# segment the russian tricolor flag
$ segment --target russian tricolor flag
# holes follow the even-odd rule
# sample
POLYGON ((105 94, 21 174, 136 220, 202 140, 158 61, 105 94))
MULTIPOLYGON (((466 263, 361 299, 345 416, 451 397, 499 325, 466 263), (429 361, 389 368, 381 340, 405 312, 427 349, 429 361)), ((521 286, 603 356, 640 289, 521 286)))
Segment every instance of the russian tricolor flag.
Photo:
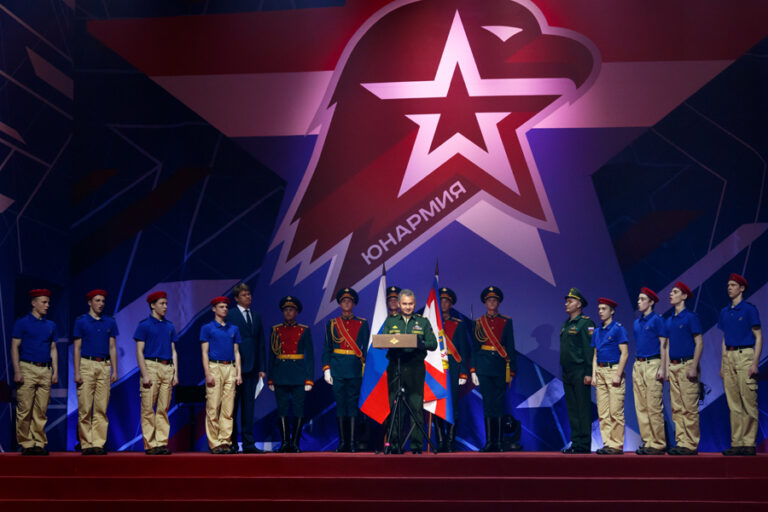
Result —
POLYGON ((425 360, 426 372, 424 392, 424 409, 444 419, 453 424, 453 406, 448 388, 449 377, 448 360, 440 306, 439 304, 438 283, 437 275, 435 275, 434 283, 429 295, 423 314, 430 322, 433 331, 438 340, 437 350, 429 351, 425 360))
MULTIPOLYGON (((368 347, 359 402, 359 407, 361 411, 379 423, 383 423, 389 414, 389 406, 387 372, 388 361, 386 357, 386 349, 372 348, 372 335, 368 347)), ((384 272, 380 279, 376 303, 371 326, 371 335, 380 334, 387 317, 386 294, 386 275, 384 272)))

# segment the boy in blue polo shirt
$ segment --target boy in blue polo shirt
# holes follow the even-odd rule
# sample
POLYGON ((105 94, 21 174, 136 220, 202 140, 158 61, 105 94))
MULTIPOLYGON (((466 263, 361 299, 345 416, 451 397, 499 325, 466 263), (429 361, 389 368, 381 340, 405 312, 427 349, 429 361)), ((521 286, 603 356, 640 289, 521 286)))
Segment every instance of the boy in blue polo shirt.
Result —
POLYGON ((665 453, 666 443, 663 412, 663 384, 667 374, 668 352, 667 336, 664 319, 652 310, 659 298, 653 290, 643 286, 638 296, 637 304, 641 317, 635 320, 633 327, 636 350, 636 360, 633 366, 633 393, 640 435, 644 444, 635 451, 640 455, 661 455, 665 453))
POLYGON ((168 306, 167 295, 165 291, 157 291, 148 295, 147 299, 151 312, 150 316, 140 322, 134 334, 134 338, 137 344, 136 356, 141 375, 140 391, 141 401, 141 424, 145 453, 149 455, 169 455, 168 443, 170 428, 168 413, 173 387, 178 384, 178 366, 175 346, 178 336, 172 323, 165 318, 168 306))
POLYGON ((624 415, 625 382, 624 371, 628 357, 628 340, 626 331, 621 324, 613 320, 617 303, 611 299, 598 298, 598 315, 603 325, 593 331, 591 344, 594 348, 592 385, 596 388, 596 396, 601 435, 604 447, 597 450, 597 454, 623 454, 625 420, 624 415))
POLYGON ((202 326, 200 336, 203 366, 206 379, 206 432, 210 451, 215 454, 230 454, 231 437, 233 425, 233 413, 236 385, 242 384, 239 345, 241 341, 240 331, 238 327, 226 321, 230 300, 225 297, 217 297, 210 301, 214 315, 214 320, 202 326))
POLYGON ((697 455, 700 438, 699 413, 699 364, 703 350, 702 328, 698 316, 693 312, 686 309, 685 302, 692 294, 690 288, 679 280, 670 292, 670 302, 675 308, 674 315, 666 319, 666 326, 669 342, 669 368, 668 379, 670 383, 670 399, 675 427, 676 446, 667 451, 671 455, 697 455))
POLYGON ((89 312, 76 319, 73 332, 74 344, 73 351, 74 381, 77 385, 78 407, 78 434, 83 455, 103 455, 108 431, 107 405, 109 400, 111 384, 117 381, 116 337, 118 333, 117 324, 113 318, 102 314, 104 309, 107 292, 96 288, 85 295, 89 306, 89 312))
POLYGON ((32 308, 31 312, 14 323, 12 334, 11 356, 14 369, 14 380, 17 384, 17 410, 16 431, 17 441, 22 448, 22 455, 49 455, 46 449, 47 439, 45 429, 51 385, 58 383, 58 365, 56 343, 57 336, 55 323, 44 318, 49 309, 51 292, 46 289, 34 289, 29 292, 32 308))
POLYGON ((762 348, 762 334, 758 310, 754 305, 743 300, 743 293, 749 287, 745 278, 735 273, 730 275, 727 285, 728 294, 732 305, 724 307, 720 314, 718 326, 723 332, 721 375, 730 412, 731 432, 731 447, 723 452, 724 455, 756 455, 755 445, 758 423, 758 409, 757 396, 758 384, 756 379, 762 348))

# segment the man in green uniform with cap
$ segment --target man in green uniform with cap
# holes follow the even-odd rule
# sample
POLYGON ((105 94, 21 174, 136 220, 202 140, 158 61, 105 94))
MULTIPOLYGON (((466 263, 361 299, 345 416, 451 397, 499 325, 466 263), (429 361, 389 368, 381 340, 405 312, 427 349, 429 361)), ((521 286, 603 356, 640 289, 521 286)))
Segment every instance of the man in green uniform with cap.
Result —
POLYGON ((357 452, 355 425, 358 414, 358 407, 364 362, 370 335, 370 330, 367 320, 354 316, 353 309, 359 302, 358 292, 351 288, 342 288, 337 292, 336 299, 341 308, 341 315, 328 321, 326 325, 325 344, 322 358, 324 379, 333 389, 337 407, 337 418, 339 437, 337 452, 357 452))
POLYGON ((564 323, 560 333, 560 363, 562 367, 562 378, 571 433, 571 446, 563 449, 563 453, 570 454, 591 453, 591 390, 593 349, 590 344, 595 325, 593 321, 582 313, 583 308, 587 306, 587 301, 577 288, 571 288, 565 298, 565 309, 569 317, 564 323))
MULTIPOLYGON (((400 313, 387 318, 381 332, 385 334, 417 334, 417 348, 388 349, 387 356, 389 361, 387 372, 390 406, 390 410, 394 410, 394 400, 399 386, 405 388, 407 404, 415 414, 417 421, 411 436, 411 451, 416 454, 422 452, 424 423, 423 416, 424 386, 426 370, 424 362, 427 352, 437 348, 437 340, 428 320, 422 316, 414 313, 415 305, 415 297, 413 291, 404 288, 399 294, 400 313)), ((395 418, 390 419, 395 422, 391 437, 388 441, 393 448, 391 453, 403 453, 400 441, 404 415, 408 413, 405 407, 400 407, 395 418)))

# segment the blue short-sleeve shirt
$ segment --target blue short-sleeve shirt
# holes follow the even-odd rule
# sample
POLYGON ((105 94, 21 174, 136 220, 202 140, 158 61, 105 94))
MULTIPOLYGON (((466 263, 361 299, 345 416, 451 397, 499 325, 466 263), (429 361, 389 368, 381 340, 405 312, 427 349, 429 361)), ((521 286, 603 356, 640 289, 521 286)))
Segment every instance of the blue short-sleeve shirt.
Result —
POLYGON ((223 325, 214 320, 202 326, 200 336, 200 341, 209 343, 208 354, 210 360, 235 361, 234 344, 241 342, 240 332, 238 327, 230 323, 223 325))
POLYGON ((135 341, 143 341, 145 345, 143 354, 145 358, 149 358, 172 359, 172 344, 178 340, 178 336, 172 323, 166 319, 160 320, 151 315, 139 323, 134 334, 135 341))
POLYGON ((109 358, 109 342, 110 338, 115 337, 119 334, 116 322, 112 317, 106 316, 97 319, 89 314, 84 314, 76 319, 73 332, 73 337, 82 339, 81 354, 84 356, 109 358))
POLYGON ((721 310, 717 327, 723 330, 726 346, 754 346, 755 342, 755 338, 752 328, 760 326, 759 312, 754 305, 745 301, 741 301, 737 306, 727 306, 721 310))
POLYGON ((624 327, 616 321, 612 321, 607 327, 601 326, 595 329, 592 336, 591 346, 597 348, 597 359, 598 363, 617 363, 620 359, 621 353, 619 345, 628 343, 627 333, 624 327))
POLYGON ((636 356, 645 358, 660 355, 660 346, 659 337, 667 337, 665 322, 661 316, 654 312, 647 314, 635 320, 633 327, 634 338, 636 343, 636 356))
POLYGON ((666 325, 669 341, 669 353, 670 359, 676 359, 693 357, 695 348, 694 336, 702 333, 702 328, 701 323, 698 317, 694 312, 685 309, 679 313, 671 316, 666 321, 666 325))
POLYGON ((44 318, 39 319, 31 313, 15 321, 11 337, 21 339, 19 356, 21 360, 42 363, 51 363, 50 352, 51 348, 50 344, 55 342, 57 338, 56 327, 55 323, 44 318))

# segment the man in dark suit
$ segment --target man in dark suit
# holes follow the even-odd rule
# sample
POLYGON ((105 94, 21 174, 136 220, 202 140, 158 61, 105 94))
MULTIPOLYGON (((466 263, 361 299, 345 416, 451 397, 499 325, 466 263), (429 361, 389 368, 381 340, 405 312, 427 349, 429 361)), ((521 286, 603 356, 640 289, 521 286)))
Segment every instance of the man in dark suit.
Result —
POLYGON ((239 327, 241 337, 240 350, 242 374, 242 384, 237 386, 234 412, 233 413, 234 421, 231 449, 235 454, 238 450, 237 437, 238 429, 242 434, 243 452, 248 453, 263 453, 255 445, 255 441, 253 433, 254 401, 255 392, 259 379, 266 376, 264 369, 264 333, 260 315, 253 312, 250 308, 252 300, 250 289, 247 284, 241 283, 234 287, 233 292, 236 303, 236 307, 229 309, 227 316, 227 322, 239 327), (238 410, 240 414, 240 421, 237 420, 238 410))

